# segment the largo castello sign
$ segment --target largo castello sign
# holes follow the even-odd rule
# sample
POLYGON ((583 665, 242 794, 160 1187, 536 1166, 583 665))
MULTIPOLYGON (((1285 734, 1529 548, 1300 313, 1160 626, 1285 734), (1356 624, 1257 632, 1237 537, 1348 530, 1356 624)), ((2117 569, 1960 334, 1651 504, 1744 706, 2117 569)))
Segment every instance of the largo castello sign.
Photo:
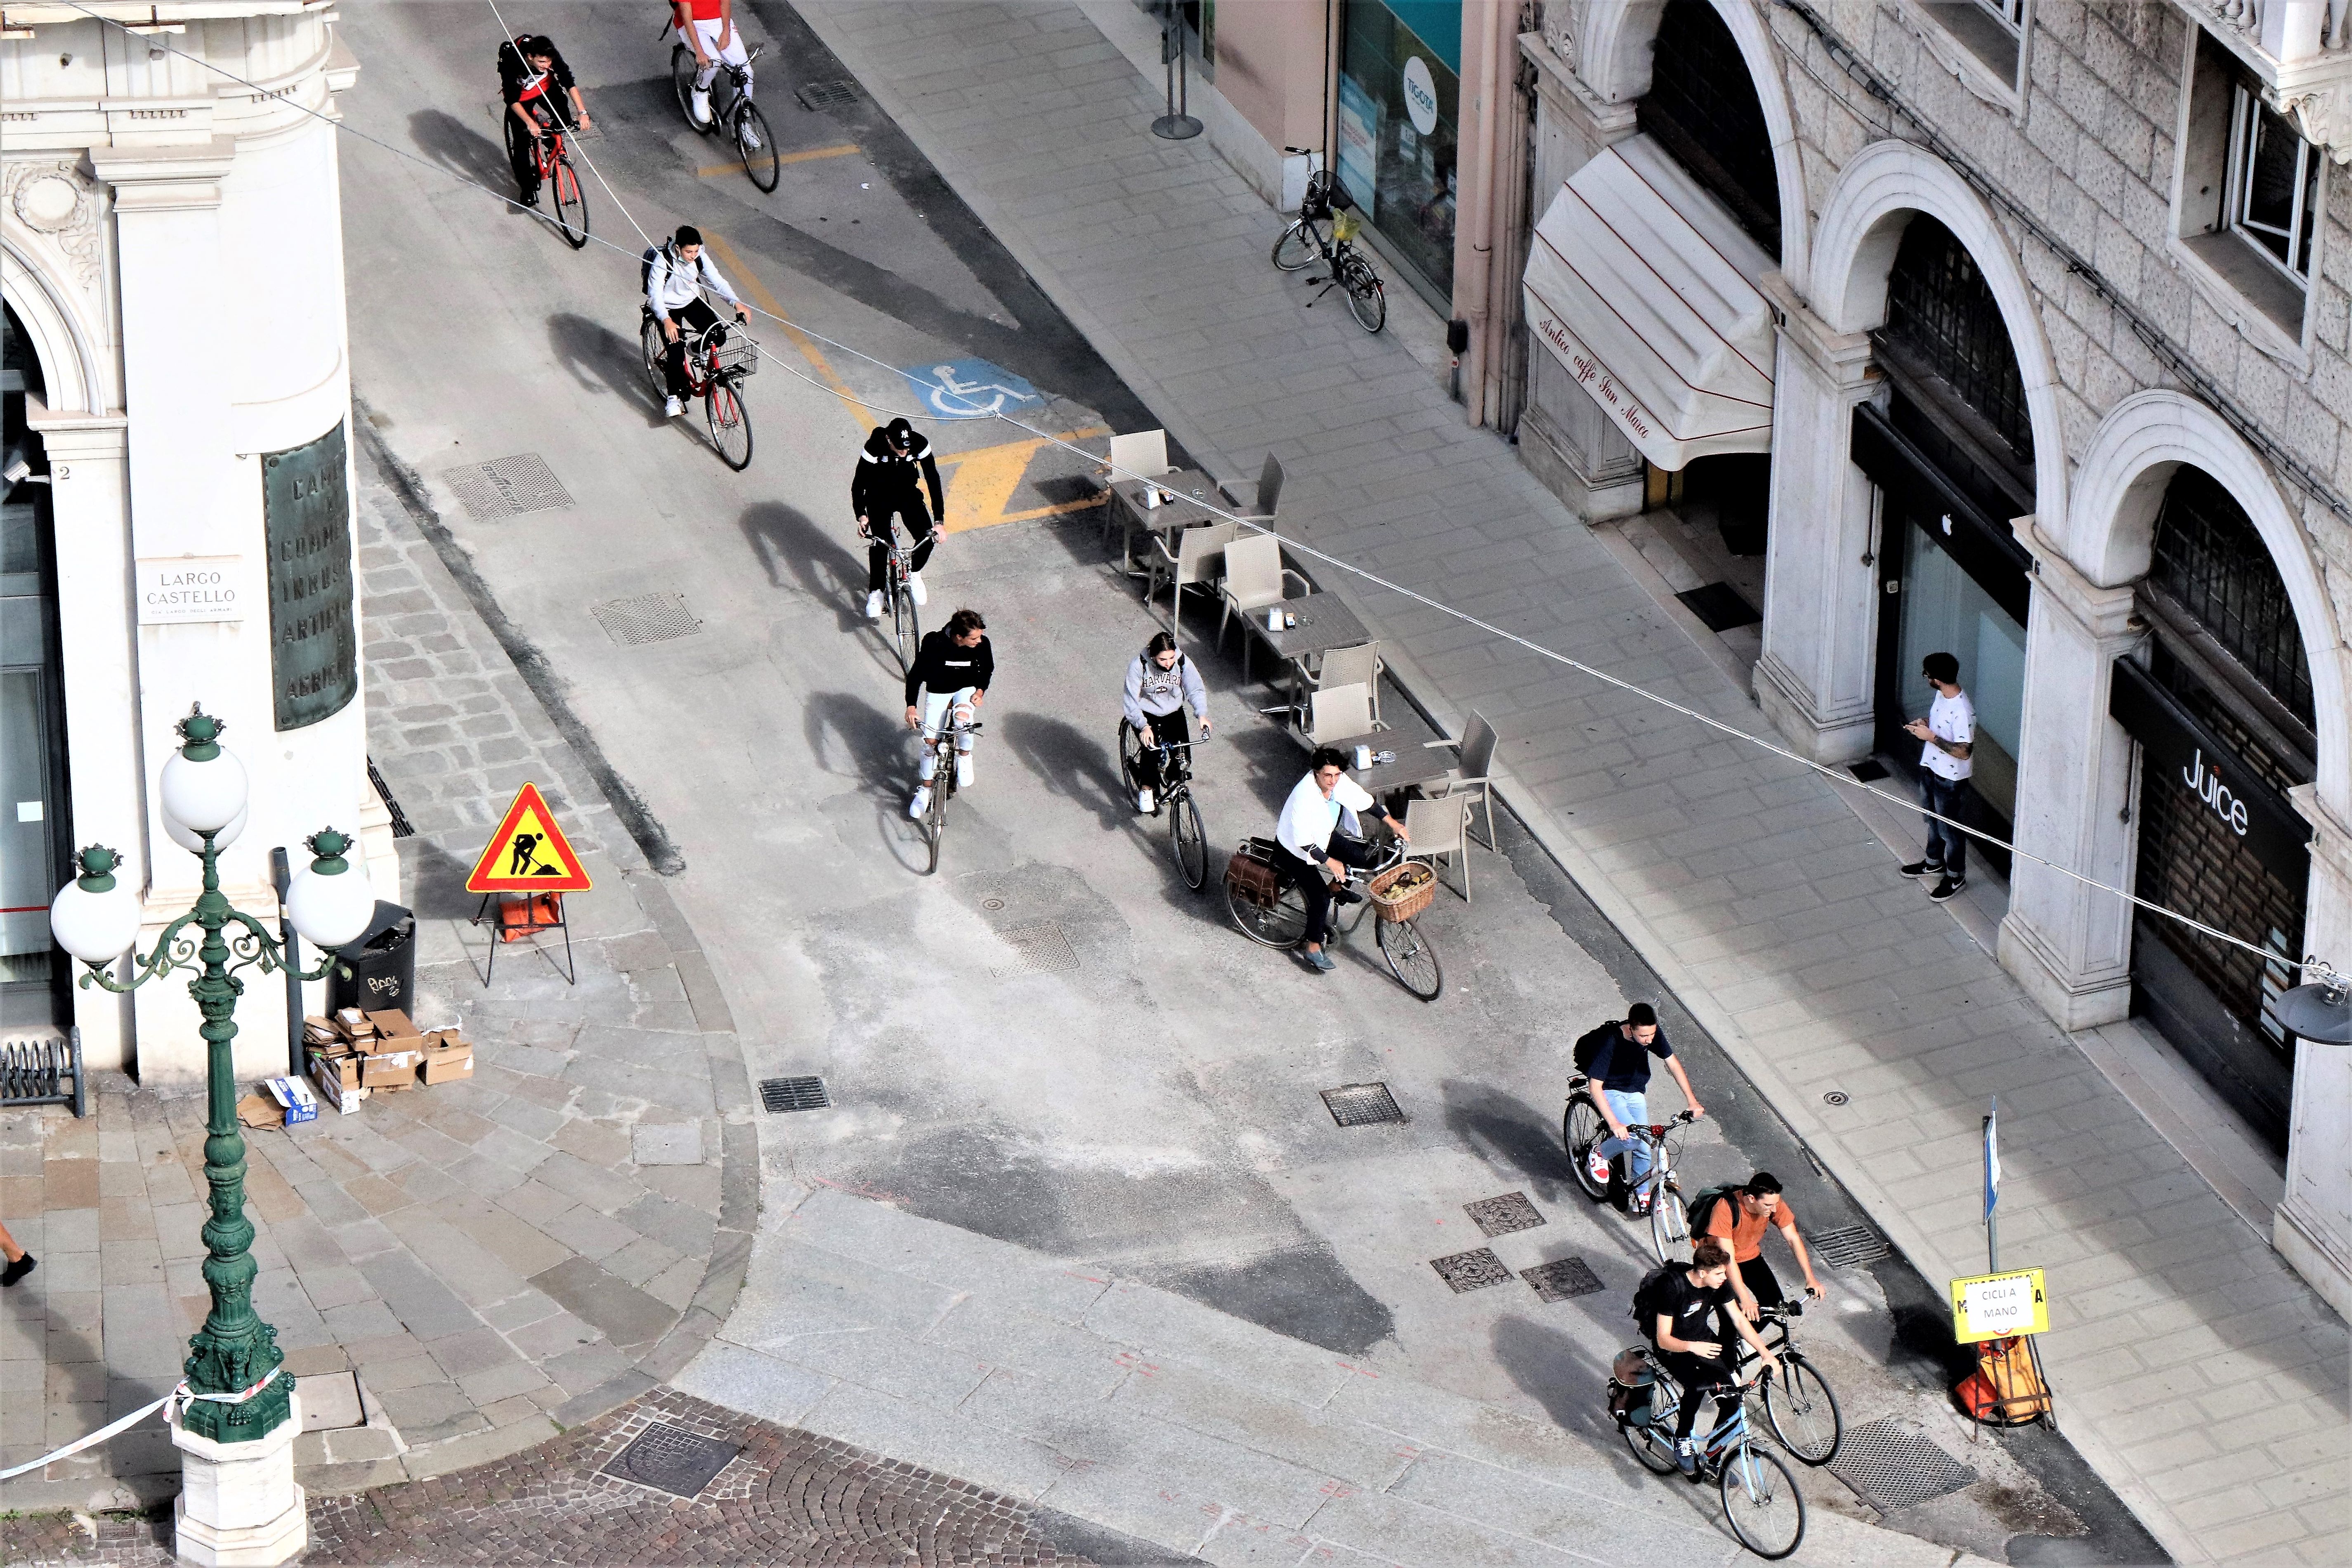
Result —
POLYGON ((195 623, 243 622, 254 599, 250 567, 243 555, 231 555, 142 558, 136 562, 137 622, 142 626, 195 623))

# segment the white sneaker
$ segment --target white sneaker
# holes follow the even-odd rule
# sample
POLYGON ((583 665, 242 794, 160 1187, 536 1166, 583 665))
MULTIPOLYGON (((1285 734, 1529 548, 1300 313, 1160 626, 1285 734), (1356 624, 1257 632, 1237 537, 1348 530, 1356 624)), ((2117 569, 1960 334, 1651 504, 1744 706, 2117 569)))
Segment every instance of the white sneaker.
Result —
POLYGON ((705 89, 697 89, 691 92, 691 114, 698 126, 708 126, 711 118, 711 110, 709 92, 705 89))
POLYGON ((741 127, 740 134, 742 144, 747 151, 758 151, 761 144, 755 129, 748 123, 741 127))
POLYGON ((959 789, 967 789, 971 787, 973 778, 973 763, 970 753, 961 753, 958 757, 956 766, 956 783, 959 789))
POLYGON ((882 615, 884 604, 884 595, 878 591, 870 591, 866 596, 865 605, 865 615, 870 620, 878 620, 882 615))
POLYGON ((919 788, 910 801, 908 814, 911 818, 919 820, 927 812, 930 798, 930 787, 927 784, 919 788))
POLYGON ((674 418, 680 416, 685 412, 682 401, 675 395, 666 397, 665 409, 666 417, 674 418))
POLYGON ((1154 792, 1149 787, 1138 790, 1138 810, 1139 814, 1149 815, 1154 810, 1154 792))
POLYGON ((910 571, 908 574, 908 585, 910 595, 914 604, 919 607, 928 604, 928 597, 920 572, 910 571))

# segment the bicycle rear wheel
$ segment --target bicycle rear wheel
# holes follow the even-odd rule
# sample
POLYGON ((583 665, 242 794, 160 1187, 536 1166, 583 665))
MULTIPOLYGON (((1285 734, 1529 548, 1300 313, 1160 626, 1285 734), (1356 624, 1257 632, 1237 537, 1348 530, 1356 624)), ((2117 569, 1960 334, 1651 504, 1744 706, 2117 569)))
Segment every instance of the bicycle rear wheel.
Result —
POLYGON ((1369 262, 1352 252, 1343 259, 1339 268, 1339 279, 1347 292, 1351 313, 1367 333, 1378 333, 1384 326, 1386 309, 1383 285, 1369 262))
POLYGON ((1377 921, 1376 942, 1392 973, 1406 989, 1424 1003, 1434 1001, 1443 990, 1443 975, 1437 954, 1426 938, 1420 933, 1412 920, 1383 921, 1377 921))
POLYGON ((559 156, 555 163, 551 182, 554 215, 559 226, 569 244, 576 250, 583 248, 589 238, 589 220, 583 190, 577 175, 567 156, 559 156))
POLYGON ((1662 1182, 1654 1189, 1651 1207, 1651 1235, 1654 1252, 1661 1264, 1679 1260, 1688 1239, 1687 1215, 1681 1195, 1662 1182))
POLYGON ((1745 1441, 1737 1451, 1725 1457, 1718 1482, 1724 1514, 1740 1542, 1759 1557, 1774 1561, 1790 1556, 1801 1542, 1805 1526, 1805 1503, 1793 1474, 1776 1456, 1745 1441))
POLYGON ((1207 865, 1207 854, 1202 818, 1188 790, 1171 805, 1171 847, 1181 876, 1191 889, 1198 893, 1204 886, 1207 865))
POLYGON ((734 139, 751 183, 764 194, 775 191, 781 174, 781 156, 776 142, 757 105, 746 100, 740 106, 733 121, 734 139))
POLYGON ((646 372, 656 404, 661 404, 667 396, 667 384, 663 360, 667 346, 658 321, 648 312, 643 317, 641 326, 641 344, 646 372))
POLYGON ((920 633, 919 611, 904 584, 894 584, 891 589, 894 620, 894 647, 903 675, 911 669, 919 649, 920 633))
POLYGON ((1671 1402, 1662 1401, 1660 1392, 1654 1392, 1650 1407, 1654 1414, 1652 1419, 1630 1423, 1622 1428, 1623 1437, 1637 1460, 1646 1468, 1662 1475, 1673 1473, 1679 1468, 1671 1427, 1658 1424, 1668 1418, 1673 1406, 1671 1402))
POLYGON ((1303 269, 1316 260, 1319 253, 1314 235, 1305 220, 1294 220, 1277 237, 1271 253, 1271 259, 1276 268, 1287 273, 1303 269))
POLYGON ((682 43, 674 46, 671 59, 671 76, 674 91, 680 112, 691 128, 707 134, 714 128, 714 121, 697 120, 693 112, 692 97, 697 68, 693 52, 682 43))
POLYGON ((1131 807, 1142 786, 1140 763, 1142 748, 1139 734, 1129 721, 1122 717, 1118 732, 1118 748, 1122 784, 1125 790, 1127 802, 1131 807))
POLYGON ((747 468, 752 455, 753 439, 747 411, 736 385, 730 377, 714 377, 706 389, 705 403, 706 420, 714 447, 730 468, 739 472, 747 468))
POLYGON ((1606 1134, 1606 1123, 1591 1100, 1581 1093, 1570 1099, 1563 1117, 1562 1142, 1580 1187, 1596 1202, 1606 1195, 1608 1185, 1605 1178, 1596 1183, 1589 1168, 1589 1157, 1593 1148, 1606 1134))
POLYGON ((1268 947, 1285 949, 1295 947, 1303 940, 1307 921, 1305 903, 1295 886, 1285 885, 1273 909, 1265 909, 1237 897, 1229 883, 1226 891, 1229 914, 1237 927, 1252 940, 1268 947))
POLYGON ((1833 1394, 1814 1366, 1796 1354, 1784 1352, 1781 1357, 1781 1374, 1764 1382, 1763 1401, 1767 1418, 1775 1436, 1792 1456, 1810 1466, 1823 1466, 1835 1457, 1842 1441, 1842 1416, 1833 1394))

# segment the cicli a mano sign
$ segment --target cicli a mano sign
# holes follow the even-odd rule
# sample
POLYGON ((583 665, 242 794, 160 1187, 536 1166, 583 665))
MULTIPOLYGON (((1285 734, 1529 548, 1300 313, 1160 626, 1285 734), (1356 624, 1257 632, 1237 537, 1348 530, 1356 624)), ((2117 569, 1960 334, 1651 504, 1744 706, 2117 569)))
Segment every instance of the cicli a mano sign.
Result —
POLYGON ((197 623, 242 623, 254 598, 247 560, 240 556, 186 556, 139 559, 136 563, 137 623, 142 626, 197 623))
POLYGON ((2308 876, 2310 828, 2284 796, 2238 762, 2223 742, 2135 663, 2121 659, 2115 667, 2110 711, 2140 744, 2143 752, 2142 790, 2182 790, 2199 801, 2233 839, 2294 886, 2308 876))
POLYGON ((357 637, 344 429, 341 424, 303 447, 264 456, 263 476, 276 728, 283 731, 316 723, 341 710, 358 693, 357 637))

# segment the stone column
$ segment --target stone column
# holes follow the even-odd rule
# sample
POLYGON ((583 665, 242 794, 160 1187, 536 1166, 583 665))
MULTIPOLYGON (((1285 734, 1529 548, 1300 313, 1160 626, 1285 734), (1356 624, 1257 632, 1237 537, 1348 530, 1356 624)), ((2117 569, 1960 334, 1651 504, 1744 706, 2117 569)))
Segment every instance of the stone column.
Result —
POLYGON ((179 1561, 206 1568, 274 1568, 299 1558, 308 1546, 306 1493, 294 1479, 293 1444, 303 1427, 299 1394, 289 1399, 288 1418, 262 1437, 232 1443, 217 1443, 186 1430, 177 1401, 166 1407, 172 1441, 183 1453, 183 1489, 174 1504, 175 1553, 179 1561))
POLYGON ((1868 756, 1873 747, 1877 614, 1876 489, 1850 458, 1853 410, 1876 389, 1868 334, 1832 332, 1775 271, 1765 278, 1763 288, 1783 316, 1776 359, 1763 650, 1755 672, 1754 692, 1765 714, 1799 752, 1821 763, 1843 763, 1868 756))
MULTIPOLYGON (((2018 847, 2115 887, 2130 888, 2136 830, 2131 822, 2134 742, 2108 711, 2114 660, 2139 642, 2146 628, 2135 623, 2130 586, 2102 587, 2084 577, 2030 517, 2014 520, 2012 531, 2034 557, 2015 828, 2018 847)), ((2060 1026, 2072 1032, 2121 1020, 2129 1013, 2133 909, 2122 900, 2021 857, 2012 867, 2011 905, 1999 932, 1998 959, 2060 1026)))
MULTIPOLYGON (((2273 1242, 2282 1256, 2344 1317, 2352 1318, 2352 1047, 2299 1044, 2294 1072, 2285 1194, 2274 1218, 2273 1242)), ((2352 827, 2320 800, 2315 784, 2291 788, 2288 797, 2315 829, 2306 905, 2305 949, 2330 961, 2341 972, 2352 972, 2352 827)))

